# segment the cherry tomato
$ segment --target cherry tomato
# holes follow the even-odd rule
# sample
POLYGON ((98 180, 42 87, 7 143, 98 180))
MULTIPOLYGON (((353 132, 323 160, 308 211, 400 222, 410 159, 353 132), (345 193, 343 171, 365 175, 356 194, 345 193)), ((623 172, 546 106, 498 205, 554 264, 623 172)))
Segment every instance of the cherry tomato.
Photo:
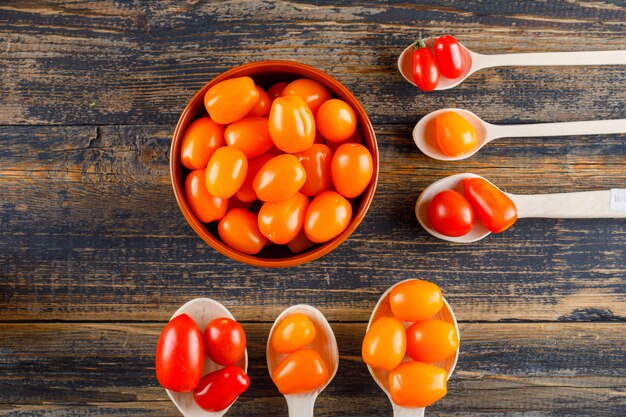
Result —
POLYGON ((267 92, 270 97, 272 101, 279 97, 283 95, 284 88, 289 84, 286 82, 280 82, 273 84, 267 91, 267 92))
POLYGON ((185 167, 192 170, 195 169, 206 168, 208 162, 214 151, 224 145, 224 127, 214 122, 208 117, 201 117, 190 124, 185 131, 181 147, 181 161, 185 167))
POLYGON ((370 183, 373 173, 373 163, 371 155, 368 149, 364 146, 360 144, 344 144, 338 148, 333 156, 331 165, 332 179, 336 190, 345 197, 350 198, 356 197, 361 194, 370 183))
POLYGON ((265 154, 256 158, 249 160, 247 173, 243 184, 240 189, 236 192, 235 197, 241 201, 249 203, 257 200, 257 196, 252 184, 255 176, 265 163, 272 159, 275 156, 271 154, 265 154))
POLYGON ((204 99, 204 103, 207 111, 212 120, 220 124, 229 124, 242 118, 250 112, 259 99, 260 95, 253 81, 250 77, 241 77, 224 80, 211 87, 206 93, 204 99))
POLYGON ((298 79, 288 84, 283 90, 282 95, 290 95, 290 94, 299 96, 305 100, 314 116, 321 105, 332 97, 330 92, 321 84, 315 81, 308 79, 298 79))
POLYGON ((206 183, 209 193, 214 196, 227 199, 231 197, 239 190, 243 183, 247 174, 248 164, 247 158, 243 152, 236 148, 227 146, 220 148, 214 152, 208 163, 206 171, 206 183))
POLYGON ((204 333, 205 350, 208 357, 216 363, 220 365, 235 365, 244 355, 246 347, 246 336, 242 326, 234 320, 224 317, 212 319, 207 326, 204 333))
POLYGON ((352 206, 343 196, 334 191, 324 191, 316 196, 309 205, 305 217, 304 229, 307 238, 313 242, 318 243, 322 243, 330 240, 342 233, 348 226, 352 217, 352 206))
POLYGON ((397 405, 403 407, 427 407, 444 397, 447 392, 447 384, 448 376, 446 371, 436 366, 419 362, 405 362, 389 373, 389 390, 393 402, 397 405))
POLYGON ((246 117, 231 124, 226 128, 224 132, 226 143, 230 146, 240 149, 246 156, 249 159, 255 158, 267 152, 273 145, 272 139, 269 134, 268 125, 268 119, 264 117, 246 117))
POLYGON ((468 200, 461 194, 453 190, 444 190, 435 195, 428 206, 427 213, 428 220, 431 226, 439 233, 443 235, 455 237, 464 235, 471 231, 475 221, 474 212, 468 200))
POLYGON ((414 82, 422 91, 431 91, 435 89, 439 81, 440 73, 435 58, 430 50, 423 41, 420 33, 419 38, 414 45, 412 60, 412 69, 414 82))
POLYGON ((274 351, 280 353, 290 353, 299 349, 311 343, 316 338, 316 327, 306 314, 300 313, 296 313, 288 316, 280 321, 273 331, 270 341, 271 346, 274 351))
POLYGON ((185 183, 185 194, 192 211, 199 220, 204 223, 208 223, 216 220, 220 220, 226 213, 230 200, 212 196, 209 192, 207 188, 205 179, 206 175, 206 169, 193 170, 186 178, 185 183))
POLYGON ((450 323, 441 320, 433 319, 413 323, 406 331, 407 341, 407 354, 414 360, 427 363, 434 363, 445 359, 455 353, 459 346, 459 341, 455 326, 450 323))
POLYGON ((194 320, 184 313, 170 320, 163 330, 158 341, 156 353, 156 374, 159 382, 163 387, 176 392, 191 392, 198 384, 202 375, 204 360, 204 349, 201 332, 194 320))
POLYGON ((362 144, 363 140, 362 135, 359 129, 356 129, 354 134, 349 138, 341 142, 325 141, 325 143, 330 149, 333 153, 337 150, 339 146, 349 143, 362 144))
POLYGON ((438 67, 442 75, 453 80, 463 74, 465 67, 465 56, 462 47, 453 36, 445 35, 447 36, 442 36, 435 40, 433 47, 434 53, 438 67))
POLYGON ((447 112, 439 115, 435 118, 435 134, 437 143, 441 151, 448 156, 457 156, 465 154, 474 149, 477 145, 477 135, 474 126, 456 112, 447 112))
POLYGON ((262 205, 258 215, 258 223, 260 232, 272 242, 278 244, 287 244, 295 238, 303 228, 305 214, 309 204, 308 197, 298 192, 291 197, 277 202, 266 202, 262 205))
POLYGON ((197 405, 203 409, 210 412, 218 412, 224 410, 228 407, 244 392, 248 389, 250 382, 248 375, 241 369, 235 366, 230 365, 206 375, 201 379, 199 384, 192 394, 197 405))
POLYGON ((406 334, 402 321, 394 317, 381 317, 373 323, 365 335, 362 346, 362 355, 364 362, 372 367, 385 370, 391 370, 397 367, 402 361, 406 353, 406 334))
POLYGON ((305 196, 315 196, 322 192, 330 189, 332 184, 331 169, 331 164, 333 156, 328 146, 321 144, 313 144, 310 148, 302 152, 295 154, 299 161, 302 165, 306 173, 306 181, 300 190, 305 196))
POLYGON ((310 241, 307 237, 303 229, 292 241, 287 244, 289 250, 295 254, 301 253, 309 249, 315 245, 315 243, 310 241))
POLYGON ((283 395, 300 393, 314 390, 324 385, 328 380, 330 375, 327 366, 317 351, 310 349, 302 349, 289 354, 277 366, 272 374, 272 380, 279 390, 283 395))
POLYGON ((274 202, 286 199, 294 195, 304 184, 306 180, 306 173, 300 162, 294 155, 287 154, 283 154, 274 157, 263 165, 256 175, 253 181, 253 187, 259 199, 263 201, 269 201, 274 202))
POLYGON ((273 101, 269 117, 269 132, 272 139, 277 148, 287 153, 295 153, 303 151, 307 149, 314 143, 316 127, 315 126, 315 119, 304 99, 295 95, 288 95, 277 98, 273 101))
POLYGON ((413 279, 399 283, 391 290, 389 299, 392 312, 394 316, 403 321, 417 322, 429 318, 441 310, 443 306, 443 297, 440 289, 436 284, 426 281, 413 279))
POLYGON ((496 187, 487 181, 481 178, 471 178, 463 180, 464 192, 467 199, 476 213, 477 216, 487 229, 494 233, 499 233, 511 227, 517 221, 517 209, 514 202, 505 194, 496 187))
POLYGON ((339 99, 331 99, 324 102, 319 108, 316 117, 316 124, 322 136, 329 141, 340 142, 348 139, 355 133, 357 124, 356 114, 349 104, 339 99))
POLYGON ((225 243, 232 248, 248 254, 257 254, 265 245, 267 240, 260 232, 258 226, 257 216, 242 208, 232 208, 221 220, 218 225, 218 234, 225 243))
POLYGON ((254 107, 250 111, 247 115, 247 117, 267 117, 270 111, 272 99, 270 97, 267 92, 265 92, 261 87, 257 86, 255 87, 259 93, 259 98, 254 107))

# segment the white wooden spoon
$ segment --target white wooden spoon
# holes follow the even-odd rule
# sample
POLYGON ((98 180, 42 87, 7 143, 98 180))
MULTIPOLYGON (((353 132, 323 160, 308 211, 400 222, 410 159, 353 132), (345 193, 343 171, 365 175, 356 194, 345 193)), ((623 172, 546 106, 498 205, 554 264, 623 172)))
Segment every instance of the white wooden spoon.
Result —
MULTIPOLYGON (((551 52, 485 55, 474 52, 461 45, 465 57, 466 67, 462 75, 454 79, 447 78, 442 75, 435 90, 443 90, 452 88, 458 85, 475 72, 486 68, 504 66, 555 66, 604 65, 621 65, 626 64, 626 50, 610 51, 551 52)), ((414 85, 412 70, 412 62, 413 42, 401 54, 398 60, 399 71, 408 82, 414 85)), ((427 38, 423 40, 429 48, 434 43, 434 38, 427 38)))
MULTIPOLYGON (((395 404, 392 399, 389 390, 389 371, 373 368, 367 364, 369 372, 377 384, 389 398, 393 408, 394 417, 422 417, 426 408, 409 408, 401 407, 395 404)), ((392 317, 393 315, 389 301, 389 295, 394 286, 406 281, 401 281, 391 287, 381 296, 372 313, 368 324, 367 331, 378 318, 385 316, 392 317)), ((456 318, 449 304, 444 298, 444 303, 443 308, 433 318, 441 320, 454 325, 460 342, 460 334, 456 318)), ((459 348, 455 354, 439 362, 432 364, 446 370, 449 378, 454 371, 459 357, 459 348)), ((409 322, 404 322, 405 328, 409 327, 409 322)))
POLYGON ((496 125, 485 122, 473 113, 467 110, 455 108, 448 108, 431 112, 422 118, 415 126, 413 133, 413 139, 418 148, 425 154, 435 159, 446 161, 454 161, 466 159, 473 155, 488 143, 498 138, 566 136, 602 134, 626 133, 626 119, 587 121, 529 124, 515 125, 496 125), (435 126, 435 120, 441 113, 455 112, 468 121, 475 128, 477 139, 477 146, 470 152, 457 156, 448 156, 441 151, 436 141, 435 126))
MULTIPOLYGON (((173 315, 170 320, 181 314, 186 314, 195 321, 203 334, 209 322, 216 318, 225 317, 235 320, 232 314, 221 303, 209 298, 196 298, 188 302, 178 309, 173 315)), ((166 389, 167 393, 180 412, 186 417, 221 417, 227 412, 230 406, 223 410, 218 412, 208 412, 199 407, 194 400, 193 393, 184 393, 174 392, 166 389)), ((217 364, 205 356, 203 375, 223 368, 223 366, 217 364)), ((247 372, 248 360, 248 354, 246 349, 243 358, 235 365, 247 372)))
POLYGON ((298 313, 303 313, 311 320, 316 327, 316 337, 312 343, 303 347, 313 349, 318 352, 328 368, 330 376, 325 385, 313 391, 295 394, 285 395, 288 407, 290 417, 312 417, 315 402, 319 394, 325 389, 335 376, 338 368, 339 358, 338 347, 333 330, 324 316, 319 310, 309 305, 303 304, 292 306, 283 311, 276 319, 270 331, 266 348, 266 356, 269 373, 271 378, 275 368, 287 355, 278 353, 273 350, 269 344, 276 326, 287 316, 298 313))
MULTIPOLYGON (((564 193, 529 195, 520 195, 505 193, 516 205, 518 213, 518 219, 523 218, 626 218, 626 189, 612 189, 614 190, 591 191, 564 193)), ((458 237, 451 237, 440 234, 432 228, 428 220, 427 209, 430 202, 435 195, 442 191, 451 189, 463 194, 463 178, 480 178, 489 181, 479 175, 468 173, 463 173, 446 177, 431 184, 420 195, 415 206, 415 214, 422 227, 430 234, 441 239, 458 243, 468 243, 477 241, 482 239, 491 233, 484 225, 477 220, 475 225, 468 234, 458 237)))

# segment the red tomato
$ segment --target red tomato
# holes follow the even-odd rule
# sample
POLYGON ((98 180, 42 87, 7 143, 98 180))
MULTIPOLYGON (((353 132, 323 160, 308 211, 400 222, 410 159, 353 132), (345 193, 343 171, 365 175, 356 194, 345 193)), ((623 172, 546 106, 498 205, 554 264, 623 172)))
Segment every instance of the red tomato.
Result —
POLYGON ((439 81, 440 75, 438 67, 432 52, 426 46, 422 38, 420 33, 419 38, 414 45, 412 60, 412 69, 414 82, 422 91, 431 91, 435 89, 439 81))
POLYGON ((274 157, 262 166, 253 180, 253 187, 258 197, 262 201, 269 201, 274 202, 286 199, 292 196, 301 189, 306 180, 306 173, 300 162, 294 155, 286 154, 282 154, 274 157))
POLYGON ((185 183, 185 194, 192 211, 199 220, 204 223, 208 223, 216 220, 220 220, 226 213, 230 200, 212 196, 207 189, 205 180, 206 174, 205 168, 192 171, 186 178, 185 183))
POLYGON ((338 148, 333 156, 331 165, 332 179, 336 190, 345 197, 350 198, 354 198, 361 194, 370 183, 373 173, 373 163, 371 155, 368 149, 364 146, 360 144, 344 144, 338 148))
POLYGON ((181 161, 185 167, 192 170, 195 169, 206 168, 208 162, 214 151, 224 145, 224 127, 214 122, 208 117, 201 117, 190 124, 185 131, 181 147, 181 161))
POLYGON ((273 243, 280 244, 286 244, 293 240, 303 228, 305 214, 309 204, 308 197, 298 192, 291 197, 277 202, 266 202, 262 205, 258 215, 258 224, 260 232, 273 243))
POLYGON ((289 250, 295 254, 301 253, 309 249, 315 245, 315 243, 310 241, 307 237, 303 229, 292 241, 287 244, 289 250))
POLYGON ((326 384, 330 376, 329 371, 324 361, 316 350, 308 349, 302 349, 289 354, 277 366, 272 374, 272 380, 279 390, 283 395, 300 393, 314 390, 321 387, 326 384))
POLYGON ((290 95, 290 94, 299 96, 305 100, 314 116, 321 105, 332 97, 330 92, 321 84, 315 81, 308 79, 298 79, 288 84, 283 90, 282 95, 290 95))
POLYGON ((352 206, 343 196, 334 191, 324 191, 315 197, 308 207, 305 217, 304 229, 307 238, 313 242, 318 243, 322 243, 330 240, 342 233, 348 226, 352 217, 352 206))
POLYGON ((316 327, 306 314, 300 313, 296 313, 288 316, 281 320, 272 332, 270 340, 270 345, 275 352, 282 353, 290 353, 299 349, 313 342, 316 336, 316 327))
POLYGON ((450 323, 440 320, 432 319, 414 323, 406 330, 407 342, 407 353, 413 360, 428 363, 434 363, 445 359, 454 354, 459 346, 459 341, 455 326, 450 323))
POLYGON ((507 229, 513 225, 517 219, 517 209, 514 202, 505 194, 496 187, 487 181, 481 178, 471 178, 463 180, 465 195, 481 222, 493 233, 499 233, 507 229))
POLYGON ((397 367, 402 361, 406 353, 406 334, 402 321, 394 317, 381 317, 373 323, 365 335, 362 346, 362 355, 364 362, 372 367, 389 371, 397 367))
POLYGON ((442 75, 450 79, 454 79, 462 75, 466 65, 465 58, 462 47, 454 37, 446 35, 435 40, 433 47, 434 52, 438 67, 442 75))
POLYGON ((307 149, 314 143, 316 127, 315 126, 315 119, 304 99, 295 95, 287 95, 274 100, 270 111, 268 128, 270 135, 277 148, 287 153, 294 153, 303 151, 307 149))
POLYGON ((247 117, 256 117, 254 116, 263 117, 268 117, 270 109, 272 100, 268 94, 261 87, 257 86, 255 87, 259 93, 259 98, 257 102, 247 115, 247 117))
POLYGON ((447 392, 447 384, 448 376, 445 370, 435 366, 419 362, 405 362, 389 373, 389 391, 393 402, 400 407, 408 407, 413 408, 429 406, 445 396, 447 392))
POLYGON ((170 321, 163 330, 158 341, 156 353, 156 373, 158 381, 163 387, 176 392, 191 392, 198 384, 202 375, 204 360, 204 348, 202 340, 202 334, 195 321, 185 314, 181 314, 170 321))
POLYGON ((221 238, 227 245, 236 250, 249 254, 257 254, 265 246, 267 239, 259 232, 257 216, 242 208, 232 208, 221 220, 218 225, 218 233, 221 238))
POLYGON ((272 139, 269 134, 268 125, 268 119, 264 117, 246 117, 229 125, 226 129, 224 134, 227 145, 240 149, 245 154, 248 159, 255 158, 267 152, 273 145, 272 139))
POLYGON ((217 197, 226 199, 232 197, 241 187, 246 177, 248 166, 248 162, 244 153, 239 149, 232 147, 222 147, 215 151, 208 163, 206 171, 206 185, 210 194, 217 197))
POLYGON ((330 149, 333 153, 337 150, 339 146, 349 143, 362 144, 363 140, 362 135, 359 129, 356 129, 354 134, 349 138, 341 142, 325 141, 325 143, 330 149))
POLYGON ((249 161, 246 177, 243 184, 240 189, 236 192, 235 197, 241 201, 250 203, 258 199, 252 184, 255 176, 262 167, 266 163, 275 156, 271 154, 265 154, 249 161))
POLYGON ((306 180, 300 191, 307 196, 315 196, 322 192, 330 189, 332 184, 331 169, 331 164, 333 156, 328 146, 321 144, 315 144, 305 151, 295 154, 299 161, 302 165, 306 173, 306 180))
POLYGON ((207 326, 204 333, 205 350, 208 357, 216 363, 220 365, 235 365, 244 355, 246 347, 246 336, 242 326, 234 320, 224 317, 212 319, 207 326))
POLYGON ((348 139, 355 133, 357 124, 356 114, 349 104, 339 99, 331 99, 324 102, 319 108, 316 117, 316 125, 322 136, 329 141, 340 142, 348 139))
POLYGON ((272 101, 279 97, 283 95, 284 88, 289 84, 286 82, 280 82, 273 84, 267 91, 267 92, 270 97, 272 101))
POLYGON ((253 81, 250 77, 241 77, 224 80, 211 87, 206 93, 204 99, 204 103, 207 111, 212 120, 220 124, 229 124, 242 118, 250 112, 259 99, 260 95, 253 81))
POLYGON ((399 319, 405 321, 415 322, 427 319, 440 311, 443 306, 443 297, 440 289, 436 284, 421 280, 412 279, 400 283, 394 286, 390 293, 390 305, 393 315, 399 319))
POLYGON ((475 220, 474 216, 474 212, 468 200, 461 194, 453 190, 444 190, 435 195, 428 206, 427 213, 428 220, 431 226, 439 233, 446 236, 456 237, 465 235, 473 228, 475 220))
POLYGON ((478 142, 476 132, 472 124, 456 112, 446 112, 439 115, 435 118, 435 134, 437 143, 442 152, 449 156, 458 156, 468 153, 476 147, 478 142))
POLYGON ((247 390, 250 384, 249 378, 243 370, 235 366, 226 366, 226 367, 208 374, 201 379, 199 385, 194 391, 193 396, 196 404, 203 409, 210 412, 218 412, 224 410, 232 404, 237 398, 240 395, 247 390))

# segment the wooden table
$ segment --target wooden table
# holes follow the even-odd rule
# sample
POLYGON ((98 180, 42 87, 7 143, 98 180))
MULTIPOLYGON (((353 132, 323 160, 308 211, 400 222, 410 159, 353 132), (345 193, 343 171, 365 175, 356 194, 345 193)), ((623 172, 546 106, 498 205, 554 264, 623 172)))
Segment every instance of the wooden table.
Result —
POLYGON ((248 331, 252 386, 227 415, 287 415, 286 405, 268 377, 263 352, 270 324, 281 310, 294 303, 310 303, 325 312, 336 332, 342 359, 337 377, 317 401, 317 416, 389 416, 392 409, 360 360, 360 345, 371 309, 384 289, 405 278, 429 279, 440 284, 461 322, 461 356, 446 398, 427 410, 429 416, 618 416, 626 411, 626 281, 626 222, 618 220, 523 220, 504 233, 467 246, 437 241, 422 230, 412 213, 416 197, 429 183, 444 176, 465 171, 482 174, 506 190, 523 194, 626 187, 626 139, 624 135, 501 140, 466 162, 435 162, 417 151, 410 137, 412 126, 425 113, 443 107, 463 107, 496 124, 626 118, 626 67, 512 68, 482 71, 451 91, 423 95, 403 81, 395 67, 398 54, 423 29, 427 35, 452 33, 470 48, 485 53, 626 49, 626 4, 620 0, 517 2, 510 1, 404 2, 386 6, 371 2, 297 2, 117 1, 52 1, 2 0, 0 12, 0 416, 179 416, 154 376, 154 352, 159 332, 173 311, 192 297, 211 296, 227 305, 248 331), (285 270, 263 270, 233 262, 206 246, 186 223, 173 197, 168 170, 170 138, 180 112, 194 92, 219 73, 238 64, 263 59, 292 59, 312 65, 332 74, 356 94, 374 122, 381 154, 380 181, 375 200, 364 222, 346 244, 316 262, 285 270))

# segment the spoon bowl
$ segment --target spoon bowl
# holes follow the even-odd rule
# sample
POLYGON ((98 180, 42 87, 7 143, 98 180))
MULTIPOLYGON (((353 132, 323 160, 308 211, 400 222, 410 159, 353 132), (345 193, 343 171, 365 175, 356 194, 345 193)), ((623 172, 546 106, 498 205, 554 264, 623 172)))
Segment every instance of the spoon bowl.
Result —
MULTIPOLYGON (((186 314, 195 321, 203 334, 209 322, 216 318, 225 317, 236 320, 229 310, 220 303, 210 298, 196 298, 188 302, 182 306, 172 315, 171 320, 181 314, 186 314)), ((204 410, 196 404, 193 398, 193 393, 184 393, 176 392, 166 389, 167 394, 182 414, 186 417, 220 417, 224 415, 232 405, 218 412, 209 412, 204 410)), ((203 372, 203 376, 209 373, 223 368, 223 366, 216 363, 207 357, 205 357, 203 372)), ((248 354, 246 348, 243 358, 235 365, 247 372, 248 362, 248 354)))

